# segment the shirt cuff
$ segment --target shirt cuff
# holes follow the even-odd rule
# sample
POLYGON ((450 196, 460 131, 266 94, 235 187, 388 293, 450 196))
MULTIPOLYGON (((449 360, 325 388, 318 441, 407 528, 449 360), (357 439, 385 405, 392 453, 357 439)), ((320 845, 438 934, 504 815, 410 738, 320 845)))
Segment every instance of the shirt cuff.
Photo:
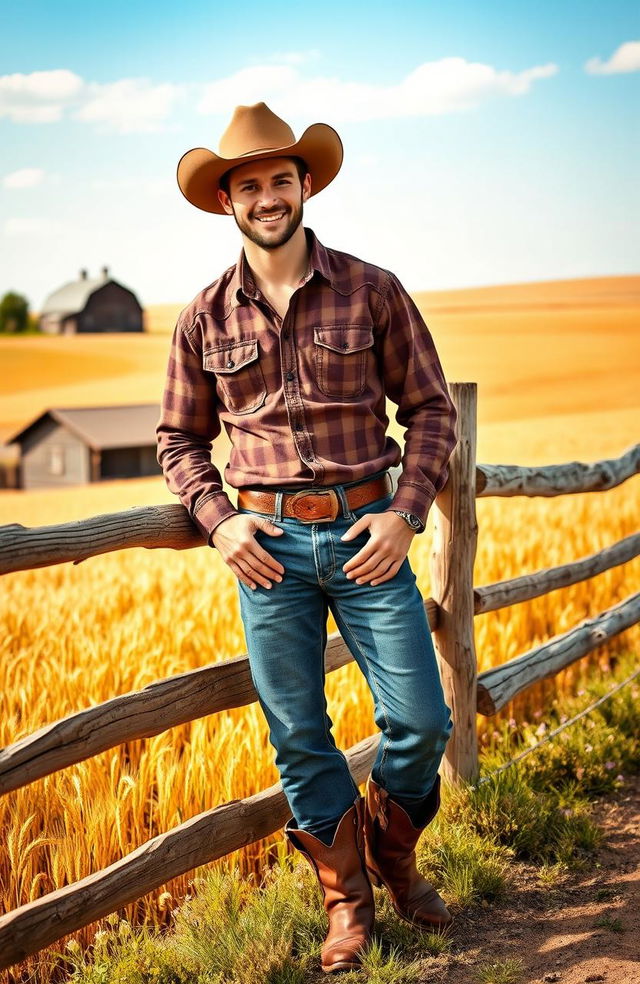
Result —
POLYGON ((211 536, 219 524, 228 517, 238 513, 225 492, 221 491, 204 500, 194 515, 193 520, 200 530, 209 546, 213 546, 211 536))
POLYGON ((391 510, 399 510, 409 512, 417 516, 425 528, 428 513, 436 495, 434 488, 407 484, 399 484, 392 501, 387 508, 391 510))

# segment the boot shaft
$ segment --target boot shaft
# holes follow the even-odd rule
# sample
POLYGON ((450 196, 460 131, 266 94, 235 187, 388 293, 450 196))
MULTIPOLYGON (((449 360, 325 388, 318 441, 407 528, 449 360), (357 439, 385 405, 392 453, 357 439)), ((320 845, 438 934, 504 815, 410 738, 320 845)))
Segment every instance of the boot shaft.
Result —
POLYGON ((385 886, 390 893, 395 910, 403 918, 413 923, 432 925, 446 925, 452 918, 438 894, 417 870, 415 847, 423 829, 435 816, 440 804, 440 776, 438 775, 433 788, 420 806, 421 814, 428 818, 424 826, 415 827, 405 809, 388 795, 387 791, 370 778, 367 784, 365 812, 365 855, 370 877, 374 884, 385 886))
POLYGON ((308 831, 296 827, 293 818, 285 825, 285 835, 294 848, 303 855, 316 873, 322 890, 324 907, 329 919, 329 930, 323 947, 321 961, 322 969, 328 972, 345 969, 356 969, 361 966, 361 955, 369 946, 373 931, 375 912, 373 892, 366 867, 364 849, 364 799, 360 796, 340 819, 331 845, 327 845, 308 831))

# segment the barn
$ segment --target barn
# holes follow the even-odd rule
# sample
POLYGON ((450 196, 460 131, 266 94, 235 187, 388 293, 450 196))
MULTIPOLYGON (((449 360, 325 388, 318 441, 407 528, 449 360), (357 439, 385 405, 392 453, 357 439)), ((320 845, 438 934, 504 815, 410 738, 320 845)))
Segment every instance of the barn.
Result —
POLYGON ((90 278, 86 269, 81 270, 78 279, 63 286, 48 296, 41 310, 39 324, 41 331, 51 334, 99 333, 106 332, 143 332, 143 310, 135 294, 130 290, 110 277, 108 266, 103 268, 100 277, 90 278))
POLYGON ((67 486, 110 479, 134 478, 162 474, 156 458, 156 441, 155 428, 160 415, 160 404, 137 405, 64 409, 54 408, 47 410, 11 438, 8 444, 18 444, 20 449, 19 487, 26 489, 67 486))

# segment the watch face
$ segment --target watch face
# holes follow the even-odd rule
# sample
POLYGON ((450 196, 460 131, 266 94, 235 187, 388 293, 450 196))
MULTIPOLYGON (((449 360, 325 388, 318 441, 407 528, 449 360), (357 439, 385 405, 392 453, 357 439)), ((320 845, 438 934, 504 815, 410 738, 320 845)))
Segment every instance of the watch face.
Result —
POLYGON ((422 529, 422 523, 420 519, 414 514, 399 510, 395 510, 408 524, 412 528, 418 530, 422 529))

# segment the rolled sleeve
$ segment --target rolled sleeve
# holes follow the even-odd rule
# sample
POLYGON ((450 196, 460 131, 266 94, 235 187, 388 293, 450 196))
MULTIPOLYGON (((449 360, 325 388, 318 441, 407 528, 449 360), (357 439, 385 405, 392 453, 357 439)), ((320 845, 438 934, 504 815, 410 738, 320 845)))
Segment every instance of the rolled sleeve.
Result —
POLYGON ((202 368, 202 355, 189 329, 179 319, 173 334, 159 421, 156 427, 157 457, 170 491, 177 495, 208 544, 212 545, 211 536, 215 529, 223 520, 237 512, 224 490, 220 473, 211 460, 212 444, 222 429, 216 409, 215 383, 202 368))
POLYGON ((444 486, 448 477, 448 461, 457 442, 456 431, 457 412, 450 396, 432 336, 415 304, 394 275, 391 273, 380 316, 382 362, 386 394, 397 406, 396 419, 405 429, 405 443, 397 489, 389 508, 413 512, 425 526, 428 512, 436 496, 444 486))

